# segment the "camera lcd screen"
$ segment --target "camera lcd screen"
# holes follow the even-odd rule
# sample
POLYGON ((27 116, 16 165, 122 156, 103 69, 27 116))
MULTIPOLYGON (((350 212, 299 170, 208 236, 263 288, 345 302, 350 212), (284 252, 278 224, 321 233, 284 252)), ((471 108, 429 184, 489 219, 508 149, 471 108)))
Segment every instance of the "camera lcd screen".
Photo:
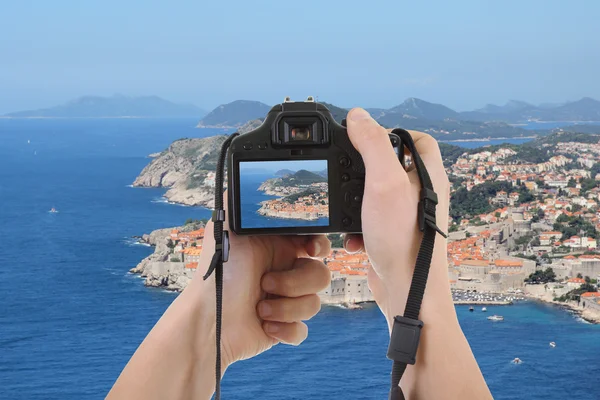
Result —
POLYGON ((317 226, 329 226, 329 198, 327 160, 302 160, 300 161, 244 161, 239 163, 240 222, 242 229, 317 226))

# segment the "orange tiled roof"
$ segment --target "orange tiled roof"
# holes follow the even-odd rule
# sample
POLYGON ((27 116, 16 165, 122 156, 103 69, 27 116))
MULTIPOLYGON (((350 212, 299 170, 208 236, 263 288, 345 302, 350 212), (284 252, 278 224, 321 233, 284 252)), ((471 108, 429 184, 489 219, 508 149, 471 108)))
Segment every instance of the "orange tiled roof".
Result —
POLYGON ((497 267, 520 267, 524 266, 522 261, 508 260, 497 259, 494 263, 497 267))
POLYGON ((591 298, 594 297, 600 297, 600 292, 587 292, 582 294, 581 293, 581 297, 591 298))
POLYGON ((581 284, 585 283, 585 280, 581 278, 571 278, 567 281, 570 283, 577 283, 581 284))
POLYGON ((185 264, 185 268, 190 269, 197 269, 198 265, 198 262, 193 262, 185 264))

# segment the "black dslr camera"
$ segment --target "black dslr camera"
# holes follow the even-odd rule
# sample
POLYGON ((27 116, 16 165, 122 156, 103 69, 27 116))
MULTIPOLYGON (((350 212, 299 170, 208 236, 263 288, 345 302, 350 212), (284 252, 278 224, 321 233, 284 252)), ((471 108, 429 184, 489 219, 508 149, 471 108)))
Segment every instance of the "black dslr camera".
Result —
MULTIPOLYGON (((298 234, 340 232, 361 233, 361 209, 365 178, 365 168, 361 157, 350 141, 343 120, 341 125, 336 122, 329 110, 309 97, 305 102, 293 102, 288 99, 271 109, 260 127, 233 139, 227 159, 228 179, 228 215, 231 229, 238 234, 298 234)), ((396 134, 390 134, 390 141, 402 163, 401 139, 396 134)))

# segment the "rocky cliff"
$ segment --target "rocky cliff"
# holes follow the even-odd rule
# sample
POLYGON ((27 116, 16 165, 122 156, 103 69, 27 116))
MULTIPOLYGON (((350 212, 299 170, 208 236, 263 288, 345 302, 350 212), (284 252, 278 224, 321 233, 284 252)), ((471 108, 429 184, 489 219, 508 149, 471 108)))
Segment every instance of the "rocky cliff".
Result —
POLYGON ((164 195, 169 201, 189 205, 205 206, 209 208, 213 207, 214 197, 214 182, 207 178, 210 172, 214 173, 219 152, 222 144, 228 136, 221 135, 200 139, 183 139, 173 142, 168 148, 153 159, 142 171, 133 183, 133 187, 159 187, 170 188, 164 195))
MULTIPOLYGON (((182 291, 191 280, 196 270, 185 268, 185 262, 173 262, 169 260, 173 257, 171 250, 167 245, 170 233, 174 228, 161 229, 156 230, 149 234, 144 234, 140 239, 141 242, 148 244, 154 247, 154 253, 145 258, 135 267, 130 270, 131 273, 140 274, 144 281, 144 285, 150 287, 160 287, 174 291, 182 291)), ((194 223, 176 228, 181 232, 192 231, 205 226, 201 223, 194 223)))

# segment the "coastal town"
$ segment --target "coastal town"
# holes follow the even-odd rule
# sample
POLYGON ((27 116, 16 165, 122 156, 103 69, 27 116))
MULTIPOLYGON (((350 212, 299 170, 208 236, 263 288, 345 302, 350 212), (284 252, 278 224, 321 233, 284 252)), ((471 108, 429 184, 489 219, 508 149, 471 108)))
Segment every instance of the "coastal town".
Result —
MULTIPOLYGON (((541 144, 544 153, 539 162, 532 162, 522 159, 518 148, 498 146, 489 149, 467 150, 446 164, 452 187, 451 217, 448 245, 448 279, 457 304, 507 304, 525 297, 569 307, 590 321, 600 321, 600 294, 597 289, 600 278, 600 254, 597 250, 597 235, 600 230, 600 215, 597 210, 600 199, 600 144, 566 140, 561 142, 559 135, 557 142, 551 145, 541 144)), ((202 248, 203 228, 172 229, 165 238, 168 253, 152 263, 152 272, 146 271, 147 284, 181 291, 197 267, 202 248)), ((349 254, 335 247, 330 255, 323 260, 331 272, 331 285, 320 293, 323 304, 341 304, 350 306, 374 300, 367 284, 367 274, 370 264, 366 254, 349 254)), ((301 217, 309 219, 326 215, 328 207, 326 183, 313 183, 307 186, 314 189, 310 195, 299 195, 308 188, 272 187, 262 190, 284 194, 281 198, 264 202, 262 208, 287 217, 301 217), (284 201, 292 195, 293 202, 284 201)))
MULTIPOLYGON (((320 218, 328 218, 329 214, 329 202, 327 190, 327 183, 314 183, 303 188, 295 187, 297 193, 291 193, 281 198, 263 201, 257 213, 264 216, 268 217, 289 219, 312 220, 316 220, 320 218)), ((286 192, 290 192, 292 188, 286 187, 282 188, 286 192)))

